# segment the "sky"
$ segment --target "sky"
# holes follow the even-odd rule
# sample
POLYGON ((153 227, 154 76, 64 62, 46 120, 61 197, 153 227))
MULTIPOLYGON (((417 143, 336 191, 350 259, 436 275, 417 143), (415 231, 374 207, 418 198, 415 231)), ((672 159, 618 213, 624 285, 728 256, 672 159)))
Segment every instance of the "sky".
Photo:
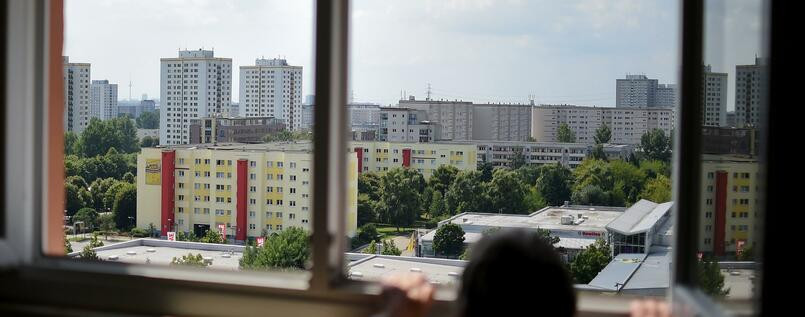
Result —
MULTIPOLYGON (((644 74, 663 83, 676 83, 678 74, 679 24, 678 2, 667 0, 577 0, 573 1, 507 0, 354 0, 351 7, 350 62, 350 95, 353 101, 394 105, 404 94, 423 99, 430 88, 432 98, 481 102, 526 102, 610 106, 615 105, 615 80, 629 74, 644 74)), ((131 81, 131 96, 137 100, 143 93, 152 98, 159 96, 160 57, 176 57, 179 49, 215 49, 215 56, 233 58, 233 102, 238 100, 238 66, 253 64, 255 58, 284 57, 290 64, 303 66, 303 94, 313 94, 314 5, 312 1, 236 0, 65 0, 65 53, 72 61, 92 63, 92 79, 106 79, 119 84, 120 99, 128 99, 131 81)), ((713 64, 714 71, 730 73, 729 109, 733 108, 732 93, 735 64, 752 64, 755 54, 762 55, 757 35, 761 29, 759 0, 709 0, 708 8, 706 63, 713 64)))

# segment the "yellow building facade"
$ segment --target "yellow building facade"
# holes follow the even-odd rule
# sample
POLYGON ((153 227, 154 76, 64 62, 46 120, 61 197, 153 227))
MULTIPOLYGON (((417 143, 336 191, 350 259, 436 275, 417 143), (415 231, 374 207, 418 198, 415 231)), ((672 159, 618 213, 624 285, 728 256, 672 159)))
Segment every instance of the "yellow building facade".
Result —
POLYGON ((419 143, 364 141, 352 141, 349 148, 357 154, 358 168, 361 172, 384 172, 396 167, 409 167, 417 170, 427 179, 440 165, 450 165, 462 170, 477 170, 477 146, 473 144, 445 143, 419 143))
MULTIPOLYGON (((143 148, 137 159, 138 174, 145 177, 137 177, 137 226, 144 229, 153 224, 164 236, 168 231, 201 233, 224 226, 227 234, 238 240, 274 233, 290 227, 300 227, 312 231, 311 171, 312 155, 310 143, 272 143, 268 144, 244 144, 177 146, 165 148, 143 148)), ((357 228, 357 185, 358 161, 355 152, 348 152, 346 230, 348 236, 354 236, 357 228)))
POLYGON ((732 155, 704 155, 702 164, 701 197, 700 207, 699 252, 711 253, 718 256, 755 246, 759 233, 757 224, 761 216, 759 196, 761 181, 758 162, 756 158, 732 155))

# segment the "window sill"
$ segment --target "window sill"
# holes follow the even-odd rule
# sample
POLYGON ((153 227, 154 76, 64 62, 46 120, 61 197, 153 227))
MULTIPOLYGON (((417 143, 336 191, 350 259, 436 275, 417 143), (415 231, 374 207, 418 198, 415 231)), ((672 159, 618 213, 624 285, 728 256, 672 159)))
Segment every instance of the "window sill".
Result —
MULTIPOLYGON (((374 283, 348 281, 328 292, 318 292, 307 290, 310 272, 280 272, 258 273, 216 271, 210 270, 199 276, 198 270, 113 263, 88 263, 62 258, 46 258, 32 265, 0 272, 0 279, 7 285, 18 285, 0 289, 1 310, 32 313, 44 313, 85 315, 89 312, 97 312, 152 315, 263 315, 268 312, 280 315, 325 316, 370 316, 380 307, 380 287, 374 283)), ((628 316, 630 296, 611 296, 579 292, 578 316, 628 316)), ((454 315, 455 288, 440 287, 430 316, 445 316, 454 315)))

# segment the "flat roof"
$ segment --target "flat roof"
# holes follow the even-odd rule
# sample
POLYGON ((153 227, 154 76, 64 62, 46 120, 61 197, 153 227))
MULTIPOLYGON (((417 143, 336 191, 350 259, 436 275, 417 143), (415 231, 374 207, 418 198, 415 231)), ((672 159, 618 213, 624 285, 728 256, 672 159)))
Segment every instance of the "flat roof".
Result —
MULTIPOLYGON (((169 265, 174 257, 180 258, 191 253, 195 255, 200 254, 211 259, 212 263, 209 268, 235 271, 239 270, 239 262, 244 246, 240 245, 215 244, 194 242, 176 241, 170 241, 158 239, 142 238, 106 246, 99 247, 93 249, 101 260, 137 264, 169 265), (117 256, 117 260, 109 257, 117 256)), ((79 250, 68 255, 72 257, 78 256, 79 250)))
POLYGON ((271 151, 296 152, 303 152, 308 153, 312 152, 312 143, 309 141, 284 141, 282 142, 258 143, 238 143, 196 144, 171 145, 156 147, 156 149, 190 150, 198 149, 199 150, 235 151, 248 152, 267 152, 271 151))
POLYGON ((590 206, 568 205, 570 206, 547 207, 527 215, 483 213, 462 213, 447 219, 443 223, 452 223, 462 225, 472 225, 485 227, 530 228, 534 229, 538 228, 552 230, 605 231, 605 226, 624 213, 625 207, 590 206), (563 225, 560 220, 564 216, 573 216, 575 220, 583 219, 581 223, 563 225))
POLYGON ((659 204, 643 199, 641 199, 623 212, 622 216, 615 219, 606 226, 606 228, 620 233, 629 235, 648 231, 651 228, 656 225, 659 220, 670 212, 670 208, 673 206, 673 202, 667 202, 659 204))
MULTIPOLYGON (((378 255, 364 254, 364 258, 353 261, 348 265, 349 273, 349 278, 357 280, 379 280, 386 276, 397 273, 412 272, 420 272, 426 276, 428 280, 435 284, 457 284, 468 261, 459 260, 395 256, 378 255)), ((348 257, 353 258, 361 256, 356 254, 348 254, 348 257)))

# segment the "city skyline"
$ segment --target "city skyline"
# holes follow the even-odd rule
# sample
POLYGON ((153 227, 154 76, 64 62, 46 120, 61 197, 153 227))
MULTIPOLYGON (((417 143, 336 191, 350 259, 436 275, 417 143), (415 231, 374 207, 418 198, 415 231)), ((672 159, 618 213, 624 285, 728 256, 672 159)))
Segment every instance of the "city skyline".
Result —
MULTIPOLYGON (((598 1, 579 1, 571 3, 469 1, 436 3, 380 3, 369 1, 355 1, 352 6, 353 23, 351 37, 350 94, 357 101, 375 102, 384 106, 393 105, 406 94, 424 99, 430 83, 432 98, 480 102, 527 102, 532 94, 536 103, 550 104, 561 103, 596 106, 615 106, 615 80, 629 74, 644 74, 663 83, 676 84, 678 23, 678 6, 672 2, 598 1)), ((181 49, 214 49, 216 56, 232 58, 234 68, 233 79, 239 77, 239 66, 252 65, 257 58, 285 58, 291 66, 303 66, 303 95, 313 94, 313 2, 199 1, 174 1, 155 3, 144 1, 114 0, 95 2, 73 0, 65 3, 65 53, 72 61, 93 63, 92 80, 106 79, 120 86, 120 99, 128 98, 129 80, 132 84, 131 96, 136 99, 143 94, 159 96, 159 58, 174 56, 181 49)), ((736 65, 752 64, 760 42, 737 38, 752 33, 740 31, 763 26, 756 18, 741 24, 741 17, 755 15, 760 8, 751 2, 743 1, 711 15, 722 17, 723 25, 708 22, 707 31, 724 33, 720 48, 708 48, 705 59, 716 71, 729 73, 728 111, 734 109, 734 75, 736 65)), ((233 80, 232 91, 239 91, 239 82, 233 80)), ((723 3, 715 2, 715 10, 723 3)))

